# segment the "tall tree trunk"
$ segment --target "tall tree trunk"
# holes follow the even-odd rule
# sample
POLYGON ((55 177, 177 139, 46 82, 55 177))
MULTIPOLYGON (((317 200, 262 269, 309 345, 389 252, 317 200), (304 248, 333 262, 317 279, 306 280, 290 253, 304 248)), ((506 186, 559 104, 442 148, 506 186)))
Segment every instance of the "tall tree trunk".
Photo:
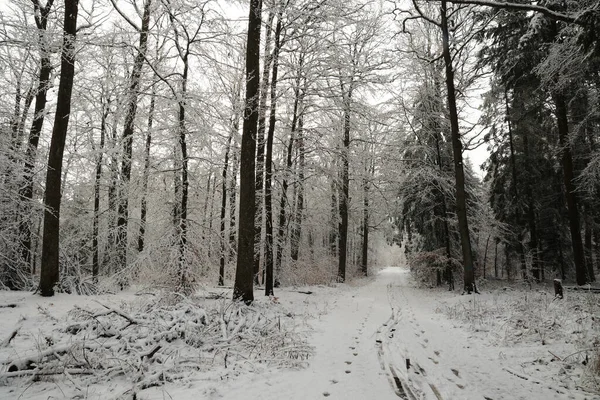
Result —
POLYGON ((246 53, 246 93, 242 139, 240 156, 241 160, 239 221, 238 240, 238 248, 236 272, 233 295, 233 299, 243 301, 247 304, 251 304, 254 299, 253 287, 254 255, 254 227, 256 210, 255 197, 255 158, 258 115, 258 101, 260 61, 260 47, 262 0, 250 0, 246 53))
POLYGON ((589 215, 589 211, 587 209, 584 209, 585 217, 584 239, 585 251, 586 263, 588 278, 588 282, 594 282, 595 280, 593 257, 592 241, 593 231, 593 224, 591 215, 589 215))
POLYGON ((297 187, 295 216, 291 236, 291 259, 295 262, 297 262, 299 258, 299 250, 302 237, 302 225, 304 217, 304 183, 305 175, 304 171, 305 167, 305 153, 303 129, 303 115, 300 115, 298 125, 297 143, 298 155, 298 172, 297 176, 298 182, 296 183, 297 187))
POLYGON ((362 247, 361 268, 361 272, 365 275, 363 276, 368 276, 368 254, 369 232, 369 184, 366 176, 363 180, 363 210, 362 233, 362 247))
POLYGON ((29 220, 31 212, 31 202, 33 198, 34 174, 34 167, 36 162, 37 150, 45 116, 45 108, 47 100, 47 93, 50 77, 52 70, 52 63, 50 59, 50 53, 45 33, 47 27, 48 19, 54 0, 48 0, 45 6, 42 7, 37 0, 33 0, 35 21, 38 32, 38 36, 40 55, 40 67, 38 79, 38 84, 35 96, 34 115, 29 135, 24 164, 24 177, 25 181, 20 191, 20 196, 24 201, 25 208, 22 222, 19 231, 19 236, 21 239, 21 259, 31 267, 31 257, 32 235, 30 226, 33 221, 29 220))
MULTIPOLYGON (((537 283, 541 281, 541 268, 539 260, 538 241, 538 237, 536 219, 534 199, 533 195, 531 178, 526 182, 527 212, 527 218, 529 227, 530 235, 529 247, 532 254, 532 274, 537 283)), ((523 136, 524 144, 526 165, 529 167, 530 163, 530 155, 528 135, 526 131, 523 136)))
POLYGON ((94 183, 94 208, 93 221, 92 244, 92 275, 95 282, 97 282, 100 266, 99 257, 99 228, 101 185, 103 158, 105 147, 105 142, 107 123, 107 119, 110 112, 110 99, 106 99, 102 98, 102 111, 100 133, 100 142, 97 156, 96 157, 96 163, 94 183))
POLYGON ((342 166, 341 175, 341 192, 339 195, 339 212, 340 218, 338 238, 338 281, 345 282, 346 276, 347 257, 348 235, 349 205, 349 158, 350 136, 350 115, 351 111, 350 108, 352 96, 352 88, 350 87, 348 93, 344 93, 343 142, 343 148, 341 154, 341 162, 342 166))
MULTIPOLYGON (((290 236, 291 258, 296 263, 299 258, 299 247, 302 235, 302 225, 304 214, 304 203, 305 153, 304 134, 303 130, 304 126, 304 95, 306 91, 306 80, 305 80, 303 89, 296 92, 296 96, 294 109, 294 113, 298 114, 297 121, 297 140, 296 138, 298 157, 298 163, 297 168, 298 172, 296 186, 297 190, 296 199, 295 215, 292 226, 292 231, 290 236)), ((301 76, 303 61, 304 59, 302 55, 299 61, 299 68, 297 84, 299 85, 301 76)))
POLYGON ((441 0, 441 26, 443 38, 443 56, 445 64, 446 81, 451 130, 451 139, 453 152, 456 187, 456 207, 463 259, 464 273, 464 290, 469 294, 475 289, 474 284, 474 275, 473 260, 467 214, 467 210, 465 186, 465 180, 462 155, 462 144, 459 129, 458 112, 456 102, 456 92, 454 82, 454 73, 452 61, 452 56, 450 52, 448 19, 447 12, 447 0, 441 0))
POLYGON ((156 86, 153 86, 150 102, 148 117, 146 138, 144 150, 144 166, 142 180, 142 196, 140 208, 140 225, 138 237, 138 251, 143 252, 145 245, 145 237, 147 218, 147 212, 148 204, 147 206, 148 187, 150 171, 150 153, 152 141, 152 134, 156 95, 156 86))
POLYGON ((110 156, 110 183, 108 189, 108 238, 103 260, 104 267, 109 274, 114 272, 115 262, 116 225, 117 219, 118 195, 118 165, 117 152, 116 150, 118 141, 117 137, 118 121, 115 113, 115 116, 110 136, 111 146, 112 147, 109 152, 110 156))
MULTIPOLYGON (((20 192, 20 196, 24 201, 26 209, 23 215, 29 217, 31 210, 31 202, 33 198, 34 176, 34 169, 36 161, 37 150, 45 116, 45 108, 47 100, 47 93, 52 66, 43 33, 40 32, 41 67, 38 79, 38 84, 37 93, 35 97, 34 114, 31 128, 29 134, 28 145, 26 151, 24 166, 24 177, 25 181, 20 192)), ((30 264, 31 258, 31 250, 32 242, 30 225, 32 221, 28 219, 23 219, 20 229, 21 247, 21 259, 28 264, 30 264)), ((48 14, 51 9, 47 6, 52 4, 53 0, 49 0, 46 6, 40 14, 41 22, 38 27, 39 31, 46 30, 48 14)))
POLYGON ((266 106, 269 84, 270 67, 272 58, 270 53, 271 37, 271 29, 275 13, 270 9, 268 16, 266 27, 266 37, 264 47, 262 81, 260 87, 259 113, 257 137, 256 176, 256 191, 257 197, 256 201, 257 211, 257 216, 255 228, 255 244, 254 267, 254 274, 255 284, 259 284, 259 274, 261 262, 262 229, 264 214, 263 204, 264 200, 263 188, 264 184, 265 142, 266 116, 266 106))
MULTIPOLYGON (((265 164, 265 180, 264 184, 265 202, 265 228, 266 232, 265 245, 265 270, 266 274, 265 281, 265 296, 272 296, 274 293, 273 243, 273 224, 272 201, 272 191, 271 187, 272 181, 273 147, 273 143, 276 119, 277 86, 278 74, 279 54, 281 45, 282 17, 280 11, 275 31, 275 42, 272 63, 272 75, 270 91, 270 108, 269 125, 267 137, 265 164)), ((279 270, 277 276, 279 279, 279 270)))
POLYGON ((574 169, 569 136, 567 109, 564 97, 561 93, 555 92, 553 96, 557 121, 559 137, 559 144, 561 145, 563 177, 569 222, 576 276, 576 281, 578 285, 583 285, 588 282, 587 270, 585 265, 584 250, 581 234, 578 205, 578 201, 574 181, 574 169))
POLYGON ((528 280, 526 264, 525 250, 522 241, 523 237, 522 233, 520 204, 519 203, 518 179, 515 152, 514 139, 508 95, 507 91, 505 89, 505 97, 507 120, 508 124, 509 144, 510 155, 511 175, 512 179, 511 186, 513 201, 513 207, 515 211, 515 225, 517 230, 515 246, 519 255, 521 266, 522 275, 523 279, 528 280))
POLYGON ((182 188, 180 202, 179 241, 179 289, 185 293, 190 293, 191 289, 190 273, 188 264, 185 256, 188 238, 188 228, 187 223, 189 188, 188 165, 187 138, 186 115, 187 87, 187 82, 189 70, 188 53, 183 56, 183 61, 184 67, 182 75, 181 88, 181 97, 178 103, 178 127, 179 135, 178 139, 181 153, 181 180, 182 188))
POLYGON ((231 155, 231 174, 229 190, 229 239, 230 259, 233 259, 236 255, 237 248, 236 233, 236 218, 237 196, 237 179, 239 163, 237 149, 235 141, 235 137, 239 129, 239 122, 236 118, 234 125, 234 136, 232 140, 231 155))
MULTIPOLYGON (((123 135, 123 147, 121 171, 121 180, 120 185, 117 224, 116 246, 119 266, 121 270, 127 266, 128 234, 128 216, 129 194, 129 186, 131 174, 133 143, 133 136, 138 103, 138 93, 140 84, 143 65, 145 61, 152 0, 146 0, 144 4, 144 9, 142 19, 142 24, 140 32, 138 52, 135 58, 131 75, 127 101, 123 135)), ((121 277, 120 286, 123 288, 127 283, 121 277)))
POLYGON ((224 163, 222 173, 222 186, 221 184, 222 192, 221 204, 220 223, 220 230, 221 248, 220 261, 218 285, 220 286, 224 286, 225 267, 227 255, 226 219, 227 188, 228 183, 227 178, 227 173, 229 166, 229 154, 232 140, 234 133, 232 130, 229 136, 225 150, 224 163))
POLYGON ((74 77, 76 28, 78 9, 78 0, 65 0, 65 6, 63 30, 64 34, 61 58, 61 69, 57 100, 57 105, 49 153, 44 202, 45 207, 44 216, 42 255, 42 261, 39 290, 42 296, 54 296, 54 287, 59 281, 59 251, 61 188, 61 181, 62 163, 71 107, 71 97, 74 77))

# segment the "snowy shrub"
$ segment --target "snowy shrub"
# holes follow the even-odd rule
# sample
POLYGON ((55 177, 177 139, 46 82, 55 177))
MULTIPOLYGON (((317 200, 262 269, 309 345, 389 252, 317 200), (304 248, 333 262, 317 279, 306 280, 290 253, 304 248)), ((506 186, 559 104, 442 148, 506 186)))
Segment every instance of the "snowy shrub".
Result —
POLYGON ((436 285, 437 273, 443 274, 449 266, 453 271, 455 282, 459 277, 455 274, 460 271, 462 266, 459 260, 450 257, 450 258, 445 255, 445 249, 441 248, 434 251, 426 252, 420 252, 413 254, 409 257, 409 265, 415 279, 415 281, 427 286, 431 286, 436 285))
POLYGON ((536 363, 557 362, 556 371, 562 381, 593 391, 600 391, 600 319, 600 299, 594 294, 568 291, 562 300, 554 299, 551 290, 531 290, 504 287, 490 291, 484 295, 464 297, 454 304, 448 304, 442 309, 449 318, 463 322, 473 331, 485 333, 491 344, 501 347, 532 346, 540 346, 540 351, 535 361, 528 365, 534 372, 536 363), (549 360, 543 359, 550 356, 549 360))
POLYGON ((27 354, 19 354, 2 361, 5 372, 0 374, 0 384, 15 379, 53 379, 64 376, 80 387, 121 378, 124 385, 131 385, 131 392, 186 378, 195 373, 208 373, 216 368, 222 370, 221 375, 236 374, 256 369, 259 365, 292 366, 304 365, 312 352, 291 313, 276 301, 255 302, 252 307, 222 299, 212 300, 179 296, 177 301, 172 297, 158 296, 137 304, 123 303, 120 308, 99 303, 97 308, 73 307, 64 323, 55 320, 56 325, 52 333, 45 332, 38 340, 37 350, 27 354))

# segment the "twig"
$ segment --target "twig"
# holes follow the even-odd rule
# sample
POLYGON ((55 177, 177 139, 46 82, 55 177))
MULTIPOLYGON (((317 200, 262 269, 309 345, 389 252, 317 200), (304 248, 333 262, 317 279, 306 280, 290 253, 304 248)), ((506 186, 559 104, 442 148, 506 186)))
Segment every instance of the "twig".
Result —
POLYGON ((94 374, 94 370, 86 369, 71 368, 67 369, 63 368, 54 368, 56 369, 44 370, 34 369, 13 371, 4 373, 0 373, 0 380, 8 378, 13 378, 32 375, 35 376, 44 376, 59 375, 67 373, 71 375, 89 375, 94 374))
POLYGON ((0 347, 7 347, 10 343, 16 336, 18 333, 18 332, 22 326, 20 323, 11 333, 0 345, 0 347))
POLYGON ((563 361, 563 359, 555 354, 549 350, 547 351, 557 359, 560 361, 563 361))

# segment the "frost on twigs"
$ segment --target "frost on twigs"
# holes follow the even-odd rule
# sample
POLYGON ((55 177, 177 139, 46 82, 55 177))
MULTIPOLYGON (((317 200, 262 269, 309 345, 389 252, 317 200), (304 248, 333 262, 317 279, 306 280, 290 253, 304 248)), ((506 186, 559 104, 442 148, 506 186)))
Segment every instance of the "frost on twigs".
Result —
POLYGON ((131 305, 125 303, 120 307, 97 302, 97 307, 74 307, 69 313, 67 320, 61 323, 53 333, 53 340, 48 340, 34 351, 14 356, 2 361, 0 384, 19 384, 11 381, 16 379, 41 380, 66 378, 80 387, 118 379, 124 382, 132 382, 134 391, 190 378, 197 374, 220 371, 222 375, 236 374, 256 369, 260 364, 290 367, 302 366, 312 354, 303 334, 298 331, 293 315, 277 304, 258 302, 250 308, 227 300, 208 301, 200 298, 180 298, 178 302, 160 295, 141 304, 131 305))

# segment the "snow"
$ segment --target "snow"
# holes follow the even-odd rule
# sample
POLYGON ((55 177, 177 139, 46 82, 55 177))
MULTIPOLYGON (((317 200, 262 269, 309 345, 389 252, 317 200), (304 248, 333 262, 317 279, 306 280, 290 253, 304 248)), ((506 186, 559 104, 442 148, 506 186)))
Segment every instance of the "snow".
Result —
MULTIPOLYGON (((143 389, 126 379, 128 375, 92 380, 69 375, 33 380, 30 376, 0 379, 0 399, 86 398, 91 399, 132 398, 134 388, 137 399, 318 399, 465 399, 600 399, 600 395, 580 390, 586 378, 585 367, 575 358, 564 358, 593 343, 586 343, 597 328, 585 315, 597 312, 588 295, 567 293, 565 301, 553 301, 550 289, 518 287, 509 288, 480 285, 483 294, 469 296, 438 289, 423 289, 416 286, 406 268, 392 267, 381 270, 375 277, 355 280, 343 285, 280 289, 276 298, 263 298, 257 289, 254 311, 277 323, 280 335, 292 337, 298 348, 306 349, 307 357, 285 358, 285 352, 273 353, 278 360, 267 360, 239 347, 232 347, 227 369, 220 355, 204 369, 192 369, 174 381, 143 389)), ((69 343, 73 336, 64 332, 64 327, 73 323, 73 308, 98 309, 99 303, 134 313, 138 304, 149 304, 156 295, 138 295, 133 291, 114 295, 92 296, 59 295, 49 299, 22 292, 0 292, 0 304, 16 303, 16 308, 0 308, 0 340, 4 340, 21 323, 20 331, 8 346, 0 349, 0 362, 44 350, 50 340, 55 345, 69 343)), ((198 296, 197 301, 211 319, 211 310, 225 301, 198 296)), ((217 292, 228 298, 231 294, 227 290, 211 288, 203 294, 217 292)), ((245 334, 247 341, 253 331, 249 329, 245 334)))

